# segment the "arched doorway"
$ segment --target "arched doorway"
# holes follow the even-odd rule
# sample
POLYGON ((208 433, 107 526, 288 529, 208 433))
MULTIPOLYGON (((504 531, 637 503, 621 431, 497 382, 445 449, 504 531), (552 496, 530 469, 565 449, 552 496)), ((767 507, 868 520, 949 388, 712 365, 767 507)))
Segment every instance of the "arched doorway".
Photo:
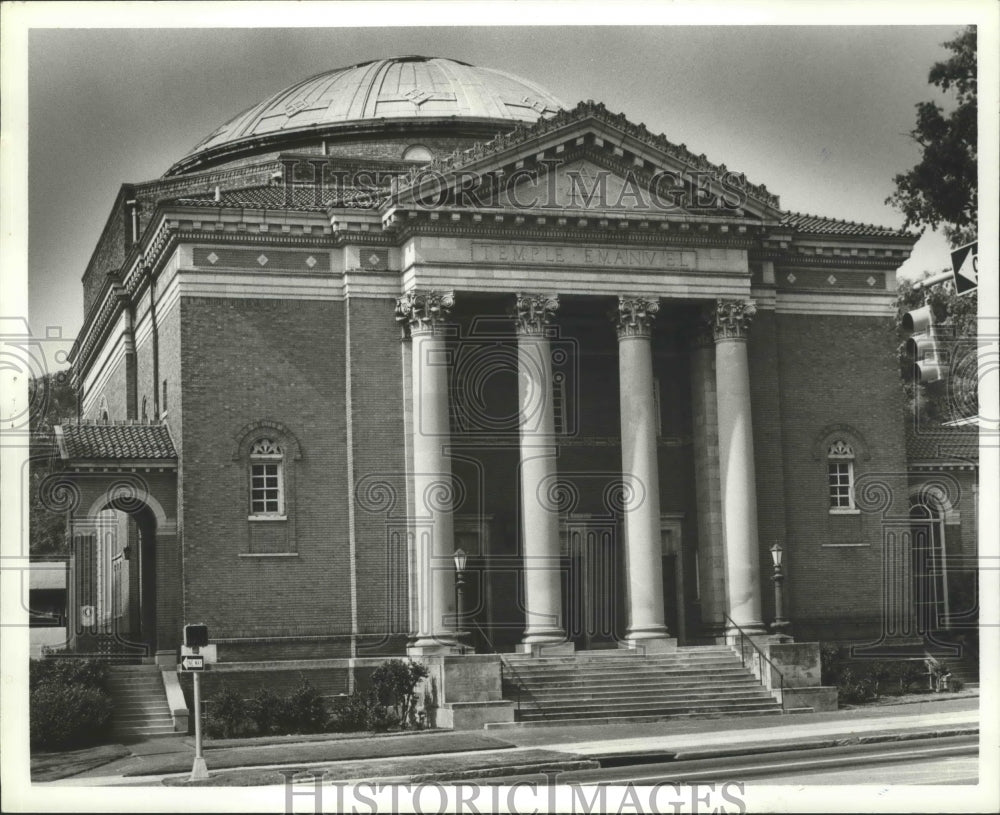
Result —
POLYGON ((918 634, 928 634, 944 628, 950 609, 948 589, 944 520, 941 507, 927 503, 914 502, 910 507, 911 530, 911 553, 913 596, 913 602, 918 634))
POLYGON ((138 501, 102 500, 95 504, 85 518, 74 517, 71 528, 72 539, 71 566, 72 582, 71 617, 76 617, 74 650, 120 661, 152 660, 160 646, 157 628, 157 513, 150 505, 138 501))

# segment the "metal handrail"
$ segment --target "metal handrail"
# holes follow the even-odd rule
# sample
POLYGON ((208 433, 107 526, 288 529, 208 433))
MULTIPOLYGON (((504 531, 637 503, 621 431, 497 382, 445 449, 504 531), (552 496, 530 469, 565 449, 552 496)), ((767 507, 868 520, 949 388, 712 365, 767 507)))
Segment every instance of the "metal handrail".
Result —
MULTIPOLYGON (((503 686, 505 671, 512 675, 511 683, 516 690, 516 710, 520 713, 522 691, 530 697, 534 698, 532 693, 524 687, 516 670, 510 662, 506 659, 504 654, 498 651, 492 640, 476 620, 470 620, 490 648, 490 653, 497 655, 500 659, 501 679, 501 690, 503 686)), ((547 715, 542 706, 535 706, 544 719, 547 715)))
MULTIPOLYGON (((767 663, 779 679, 779 688, 781 707, 785 711, 784 688, 784 676, 774 663, 742 628, 731 619, 728 614, 722 613, 730 625, 738 631, 740 636, 740 648, 741 666, 747 668, 745 643, 748 641, 761 660, 767 663)), ((763 687, 768 687, 763 670, 758 664, 758 679, 763 687)), ((773 684, 768 688, 773 691, 773 684)))

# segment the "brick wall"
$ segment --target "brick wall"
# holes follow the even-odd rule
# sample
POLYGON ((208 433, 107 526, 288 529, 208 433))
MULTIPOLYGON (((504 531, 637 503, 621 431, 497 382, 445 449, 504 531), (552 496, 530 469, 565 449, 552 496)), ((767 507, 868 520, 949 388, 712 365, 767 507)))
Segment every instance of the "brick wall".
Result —
POLYGON ((244 637, 349 634, 351 629, 344 382, 344 317, 342 304, 304 301, 183 298, 182 305, 183 408, 188 419, 183 426, 182 492, 184 504, 185 619, 207 623, 212 637, 244 637), (240 430, 263 419, 279 423, 298 441, 302 458, 294 460, 286 446, 286 523, 294 524, 293 557, 240 557, 250 553, 250 523, 248 516, 247 460, 233 461, 240 430))
MULTIPOLYGON (((907 499, 905 450, 902 425, 903 401, 895 357, 895 332, 889 318, 780 315, 776 318, 787 533, 787 581, 790 618, 797 632, 850 637, 877 628, 882 599, 882 512, 871 512, 842 516, 829 514, 826 452, 816 455, 816 440, 825 427, 837 424, 850 425, 871 451, 868 461, 856 449, 855 477, 874 472, 886 484, 892 501, 886 512, 897 517, 906 515, 907 499), (850 547, 831 547, 837 544, 862 544, 850 547)), ((754 407, 756 418, 767 410, 754 407)))
POLYGON ((403 634, 409 631, 407 564, 405 473, 402 379, 399 331, 394 318, 395 303, 392 299, 351 298, 344 333, 336 339, 346 347, 350 402, 346 411, 351 447, 351 482, 357 590, 357 632, 366 636, 364 652, 386 645, 380 635, 403 634), (384 505, 369 488, 379 490, 384 487, 392 493, 392 507, 384 505))
POLYGON ((760 310, 754 320, 748 343, 755 465, 756 470, 759 550, 762 606, 765 621, 774 620, 774 599, 770 547, 776 543, 787 549, 786 531, 785 473, 782 452, 782 409, 780 393, 783 384, 779 379, 779 351, 777 333, 776 316, 773 311, 760 310))

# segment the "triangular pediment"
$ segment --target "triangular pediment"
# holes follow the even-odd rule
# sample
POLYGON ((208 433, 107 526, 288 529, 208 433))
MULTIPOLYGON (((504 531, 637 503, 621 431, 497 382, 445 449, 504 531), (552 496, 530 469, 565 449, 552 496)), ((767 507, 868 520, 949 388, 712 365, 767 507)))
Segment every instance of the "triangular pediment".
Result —
POLYGON ((432 205, 443 208, 523 210, 554 215, 558 212, 604 214, 647 212, 652 217, 727 216, 769 221, 781 218, 778 199, 761 186, 749 184, 743 175, 711 162, 621 116, 608 113, 601 104, 582 103, 575 108, 431 163, 403 180, 392 203, 401 208, 432 205))

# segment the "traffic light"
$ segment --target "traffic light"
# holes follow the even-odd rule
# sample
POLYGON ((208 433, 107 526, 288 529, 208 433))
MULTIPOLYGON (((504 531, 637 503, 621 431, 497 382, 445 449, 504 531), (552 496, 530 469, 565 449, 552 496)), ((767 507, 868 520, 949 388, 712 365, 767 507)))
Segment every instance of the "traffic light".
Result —
POLYGON ((209 644, 207 624, 188 624, 184 626, 184 645, 188 647, 197 648, 205 647, 209 644))
POLYGON ((908 380, 924 384, 935 382, 946 378, 948 369, 947 351, 943 342, 947 327, 936 324, 933 310, 929 304, 902 315, 902 330, 911 335, 906 341, 904 373, 908 380))

